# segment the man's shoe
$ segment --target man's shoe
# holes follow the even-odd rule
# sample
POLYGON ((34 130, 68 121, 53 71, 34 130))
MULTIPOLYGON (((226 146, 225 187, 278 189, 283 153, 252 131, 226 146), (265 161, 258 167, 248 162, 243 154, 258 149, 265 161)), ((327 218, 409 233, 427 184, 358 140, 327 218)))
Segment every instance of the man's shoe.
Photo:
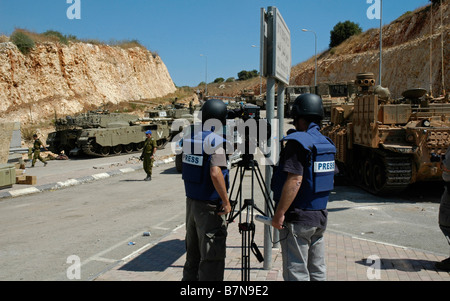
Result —
POLYGON ((144 180, 145 181, 151 181, 151 176, 147 176, 144 180))
POLYGON ((450 272, 450 257, 440 262, 435 263, 435 267, 440 270, 450 272))
POLYGON ((44 167, 47 166, 48 163, 46 162, 44 162, 44 167))

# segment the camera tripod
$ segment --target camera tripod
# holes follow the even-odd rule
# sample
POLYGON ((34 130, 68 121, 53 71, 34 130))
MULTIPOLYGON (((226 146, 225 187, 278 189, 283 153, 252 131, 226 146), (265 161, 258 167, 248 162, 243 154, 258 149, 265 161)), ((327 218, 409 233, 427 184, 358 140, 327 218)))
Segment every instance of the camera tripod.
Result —
POLYGON ((238 227, 242 237, 241 256, 242 254, 242 264, 241 275, 242 281, 250 281, 250 251, 252 251, 260 263, 265 260, 254 241, 255 232, 254 215, 254 209, 266 217, 268 215, 255 205, 254 198, 254 179, 256 176, 260 189, 264 196, 266 206, 269 217, 273 216, 274 210, 274 205, 271 200, 269 191, 267 189, 258 164, 253 155, 244 154, 241 161, 238 162, 238 165, 231 189, 230 196, 231 211, 228 219, 228 223, 233 222, 236 217, 239 216, 239 222, 238 227), (242 185, 245 174, 249 169, 251 172, 251 198, 243 200, 242 189, 242 185), (235 200, 232 199, 233 191, 238 177, 239 175, 239 184, 235 200), (234 214, 238 201, 239 199, 239 210, 234 214), (243 219, 241 214, 246 208, 246 215, 243 219))

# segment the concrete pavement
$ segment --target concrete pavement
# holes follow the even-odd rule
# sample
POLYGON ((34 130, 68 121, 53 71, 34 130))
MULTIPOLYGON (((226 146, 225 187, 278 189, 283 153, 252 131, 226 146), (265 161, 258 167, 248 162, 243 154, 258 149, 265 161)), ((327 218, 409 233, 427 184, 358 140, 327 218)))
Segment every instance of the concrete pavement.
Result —
MULTIPOLYGON (((373 241, 356 238, 349 235, 335 232, 328 230, 325 235, 326 247, 327 281, 450 281, 450 273, 438 271, 434 268, 434 263, 446 258, 431 253, 373 241)), ((185 228, 181 226, 153 245, 138 251, 126 258, 114 268, 97 277, 95 281, 180 281, 182 277, 183 266, 185 261, 185 253, 184 242, 185 228)), ((242 243, 240 234, 236 223, 229 225, 229 235, 227 241, 227 254, 224 281, 238 281, 242 280, 241 249, 242 243)), ((282 274, 281 249, 273 248, 271 256, 270 269, 264 270, 264 263, 260 263, 252 253, 251 255, 250 281, 283 281, 282 274)), ((263 254, 263 225, 255 221, 256 225, 255 241, 263 254)))
MULTIPOLYGON (((442 255, 385 243, 357 238, 344 233, 339 233, 329 229, 325 234, 326 247, 327 277, 329 281, 450 281, 450 273, 439 271, 434 268, 434 263, 446 259, 442 255)), ((37 162, 35 168, 26 170, 27 174, 37 176, 37 185, 15 185, 11 188, 0 190, 0 198, 12 198, 22 195, 42 192, 48 190, 62 189, 66 187, 104 179, 108 177, 130 172, 135 172, 142 169, 142 163, 137 160, 138 154, 98 159, 93 167, 90 159, 82 159, 63 161, 50 161, 47 167, 43 167, 41 162, 37 162)), ((160 240, 134 252, 120 261, 115 267, 97 276, 94 281, 179 281, 182 277, 182 272, 185 259, 184 237, 185 229, 182 225, 160 240)), ((238 230, 237 222, 229 225, 229 235, 227 241, 227 253, 225 275, 225 281, 238 281, 242 280, 241 269, 241 235, 238 230)), ((270 269, 263 269, 263 263, 258 262, 254 254, 250 255, 251 260, 250 281, 282 281, 282 266, 280 249, 273 248, 271 258, 265 258, 269 263, 270 269)), ((255 241, 263 254, 263 225, 255 221, 256 227, 255 241)), ((161 151, 156 164, 167 164, 173 162, 173 157, 161 151)))

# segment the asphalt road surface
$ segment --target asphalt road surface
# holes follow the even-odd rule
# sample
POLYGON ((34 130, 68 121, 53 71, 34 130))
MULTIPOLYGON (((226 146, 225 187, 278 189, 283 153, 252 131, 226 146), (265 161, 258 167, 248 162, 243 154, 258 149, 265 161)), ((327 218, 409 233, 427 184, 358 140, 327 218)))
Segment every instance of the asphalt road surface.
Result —
MULTIPOLYGON (((176 172, 174 163, 154 167, 153 180, 149 182, 142 181, 145 176, 143 171, 137 171, 55 191, 48 191, 26 196, 4 199, 0 201, 0 276, 0 280, 71 280, 77 275, 72 273, 75 264, 80 263, 80 280, 90 280, 118 264, 141 249, 150 247, 174 229, 184 225, 185 205, 184 188, 180 173, 176 172), (144 236, 144 232, 150 232, 151 236, 144 236)), ((370 240, 433 252, 447 256, 450 249, 437 224, 440 196, 443 190, 442 183, 414 185, 401 195, 382 198, 374 196, 350 185, 336 185, 329 202, 329 231, 335 231, 370 240)), ((54 168, 61 177, 71 171, 81 173, 79 165, 97 166, 106 163, 105 158, 84 160, 78 162, 50 162, 48 167, 34 170, 41 173, 50 172, 54 168), (64 174, 58 165, 65 165, 64 174)), ((243 180, 244 199, 251 195, 251 172, 247 172, 243 180)), ((255 182, 253 191, 258 208, 265 208, 261 191, 255 182)), ((232 180, 236 168, 232 168, 232 180)), ((261 166, 263 175, 266 170, 261 166)))
POLYGON ((185 201, 183 197, 184 189, 181 177, 172 166, 154 168, 154 179, 150 182, 143 181, 145 174, 141 172, 135 172, 69 188, 3 200, 0 204, 0 226, 2 230, 0 236, 0 280, 68 280, 67 273, 73 270, 74 258, 81 263, 81 280, 90 280, 103 271, 113 266, 143 247, 148 246, 163 236, 184 223, 185 201), (150 232, 151 236, 144 236, 144 232, 150 232))

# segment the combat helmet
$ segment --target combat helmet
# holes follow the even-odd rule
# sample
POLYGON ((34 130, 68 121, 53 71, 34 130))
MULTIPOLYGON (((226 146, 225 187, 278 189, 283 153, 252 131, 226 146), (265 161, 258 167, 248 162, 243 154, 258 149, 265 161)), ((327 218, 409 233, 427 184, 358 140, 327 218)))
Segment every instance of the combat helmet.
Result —
POLYGON ((321 97, 315 94, 306 93, 301 95, 297 97, 293 104, 291 114, 291 118, 296 119, 300 117, 310 116, 315 118, 319 117, 321 121, 324 117, 324 113, 323 104, 321 97))
POLYGON ((205 123, 207 120, 212 119, 216 119, 222 122, 223 126, 224 125, 226 124, 227 112, 227 106, 222 100, 218 99, 208 99, 203 105, 201 109, 202 119, 202 123, 205 123))

